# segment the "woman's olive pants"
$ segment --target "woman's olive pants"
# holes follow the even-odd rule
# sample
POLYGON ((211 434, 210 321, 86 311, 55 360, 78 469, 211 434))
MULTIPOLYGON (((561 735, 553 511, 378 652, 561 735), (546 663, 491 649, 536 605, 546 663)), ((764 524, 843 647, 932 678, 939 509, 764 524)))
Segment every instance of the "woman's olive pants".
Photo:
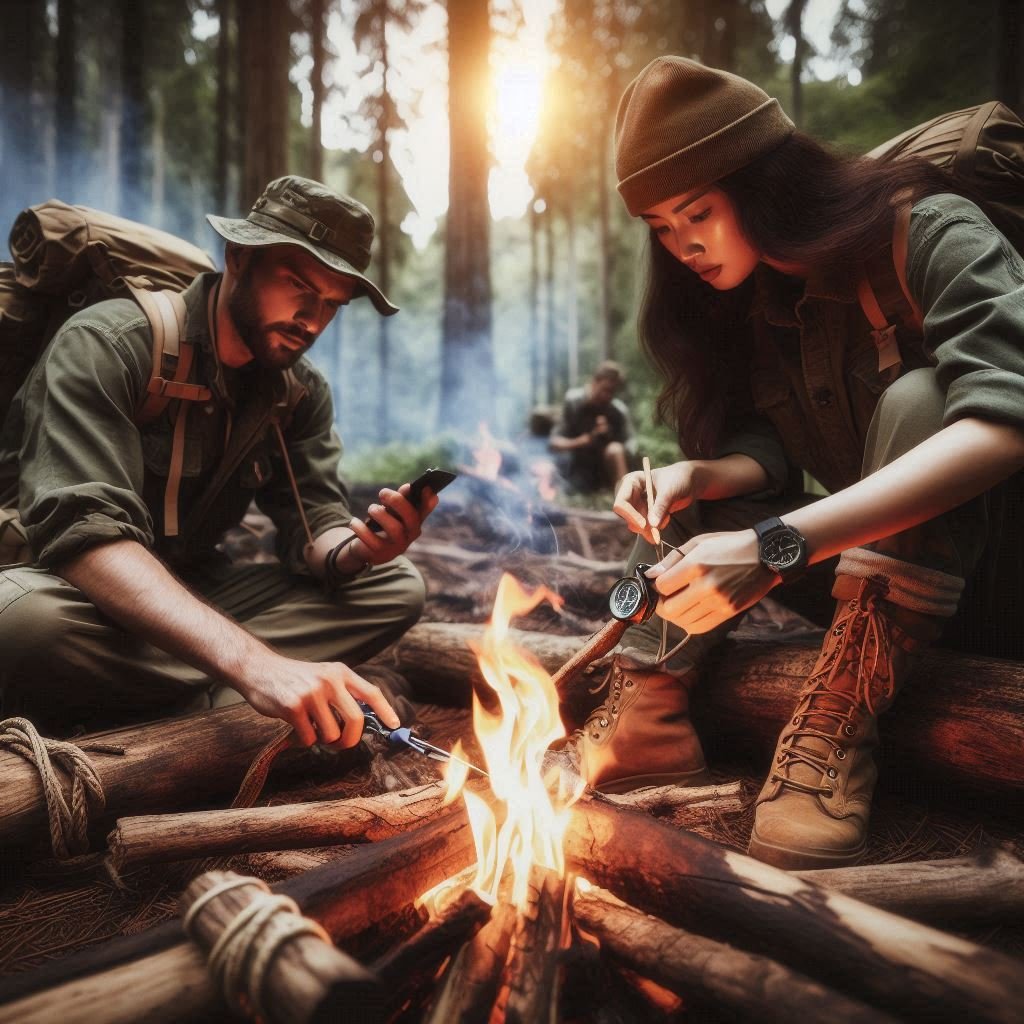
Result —
MULTIPOLYGON (((1018 658, 1024 627, 999 618, 1005 602, 1024 588, 1024 581, 1005 569, 1019 563, 1019 547, 1012 538, 1002 537, 992 521, 1003 506, 1008 484, 911 529, 866 546, 870 550, 905 563, 910 574, 919 568, 924 579, 936 573, 950 579, 969 579, 982 568, 985 579, 984 593, 969 586, 961 601, 961 613, 956 628, 958 645, 977 652, 1018 658), (1004 552, 995 548, 999 541, 1010 541, 1004 552)), ((870 426, 861 471, 866 476, 887 465, 941 429, 946 397, 932 369, 915 369, 897 380, 882 394, 870 426)), ((677 546, 700 533, 747 529, 765 518, 784 514, 812 497, 796 500, 791 496, 702 502, 676 515, 662 534, 666 541, 677 546)), ((666 668, 681 675, 700 665, 708 652, 736 626, 741 615, 704 634, 694 635, 666 668)), ((663 620, 655 616, 645 624, 628 630, 620 652, 636 664, 652 664, 662 638, 663 620)), ((630 558, 629 572, 639 562, 656 563, 658 552, 639 537, 630 558)), ((836 561, 814 565, 808 572, 827 594, 836 561)), ((685 635, 671 624, 667 631, 667 651, 685 635)), ((772 596, 785 603, 784 585, 772 592, 772 596)))
MULTIPOLYGON (((23 713, 41 727, 64 728, 78 723, 135 721, 216 706, 242 699, 233 691, 215 684, 205 674, 119 628, 93 606, 83 593, 59 577, 37 568, 15 567, 0 570, 0 692, 4 717, 23 713)), ((278 563, 238 566, 218 562, 182 577, 188 588, 285 656, 308 661, 359 664, 389 645, 415 623, 421 614, 425 592, 419 572, 402 556, 343 586, 334 596, 327 596, 318 581, 288 574, 278 563)))

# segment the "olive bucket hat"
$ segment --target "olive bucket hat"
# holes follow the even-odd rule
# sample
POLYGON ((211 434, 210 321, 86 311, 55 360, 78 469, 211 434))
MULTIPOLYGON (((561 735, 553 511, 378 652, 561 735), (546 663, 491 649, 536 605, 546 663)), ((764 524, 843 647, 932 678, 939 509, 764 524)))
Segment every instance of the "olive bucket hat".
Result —
POLYGON ((321 183, 297 176, 287 176, 271 181, 244 220, 207 215, 210 225, 225 239, 241 246, 254 247, 288 244, 302 247, 330 269, 357 279, 362 285, 360 293, 367 295, 382 315, 391 316, 399 310, 364 273, 369 264, 375 226, 373 218, 368 209, 356 200, 331 190, 321 183))

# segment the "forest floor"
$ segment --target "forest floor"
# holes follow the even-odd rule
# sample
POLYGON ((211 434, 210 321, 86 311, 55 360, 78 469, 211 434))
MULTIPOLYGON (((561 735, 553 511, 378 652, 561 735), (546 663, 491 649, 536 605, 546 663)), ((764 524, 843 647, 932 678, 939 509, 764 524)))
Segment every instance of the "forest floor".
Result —
MULTIPOLYGON (((631 539, 614 515, 551 505, 541 514, 526 516, 532 526, 517 530, 514 517, 495 515, 484 490, 467 500, 445 502, 429 522, 421 542, 435 552, 421 563, 428 589, 426 621, 483 622, 488 618, 501 572, 508 570, 530 585, 547 582, 570 552, 592 563, 624 563, 631 539), (458 549, 489 556, 469 573, 437 554, 458 549)), ((75 873, 48 859, 0 863, 0 979, 114 937, 136 933, 175 915, 180 894, 190 877, 188 864, 168 869, 141 869, 116 885, 102 868, 75 873)), ((966 856, 998 844, 1024 857, 1024 826, 1004 801, 968 801, 954 792, 929 792, 927 800, 886 787, 884 774, 875 801, 866 863, 878 863, 966 856)), ((370 737, 345 759, 327 759, 304 777, 272 775, 261 802, 278 803, 371 795, 383 788, 398 789, 437 776, 437 766, 410 752, 387 753, 370 737)), ((692 829, 735 850, 745 850, 764 764, 739 762, 710 764, 714 782, 741 780, 745 797, 743 811, 727 814, 711 811, 692 829)), ((576 635, 598 628, 606 620, 602 602, 588 592, 568 596, 562 616, 543 605, 516 627, 576 635)), ((296 852, 248 855, 224 861, 225 866, 274 881, 346 853, 350 846, 296 852)), ((417 731, 447 750, 458 739, 471 739, 469 709, 414 702, 418 713, 417 731)), ((805 636, 817 627, 769 599, 747 614, 737 634, 778 638, 790 632, 805 636)), ((251 516, 226 542, 231 556, 252 561, 272 558, 268 522, 251 516)), ((1024 957, 1024 926, 1001 925, 961 932, 973 940, 1024 957)), ((373 497, 372 489, 358 488, 353 506, 362 509, 373 497)))

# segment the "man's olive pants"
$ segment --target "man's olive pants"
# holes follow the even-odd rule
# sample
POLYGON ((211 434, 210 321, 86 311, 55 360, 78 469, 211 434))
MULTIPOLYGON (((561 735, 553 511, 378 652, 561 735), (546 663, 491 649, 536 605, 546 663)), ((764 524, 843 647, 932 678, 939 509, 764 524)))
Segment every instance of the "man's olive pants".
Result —
MULTIPOLYGON (((982 561, 1010 563, 1015 553, 985 550, 993 532, 991 526, 993 494, 984 495, 914 528, 865 546, 869 550, 905 563, 912 573, 917 566, 925 579, 931 573, 957 580, 971 577, 982 561)), ((896 380, 881 396, 868 431, 861 475, 866 476, 892 462, 941 429, 946 397, 932 369, 917 369, 896 380)), ((664 540, 678 547, 697 534, 747 529, 763 519, 784 514, 804 502, 790 497, 760 500, 742 499, 702 502, 674 516, 663 534, 664 540)), ((706 634, 693 634, 677 656, 670 661, 666 669, 679 675, 693 670, 739 621, 739 615, 706 634)), ((631 628, 624 637, 620 653, 638 665, 654 663, 662 636, 663 620, 654 615, 645 625, 631 628)), ((1014 656, 990 648, 993 609, 982 609, 981 621, 959 631, 965 647, 978 652, 1014 656)), ((630 558, 629 573, 639 561, 653 564, 659 560, 656 549, 639 537, 630 558)), ((831 588, 835 560, 811 567, 808 574, 815 576, 825 595, 831 588)), ((679 628, 668 626, 665 650, 670 650, 685 636, 679 628)), ((996 605, 1006 600, 1006 584, 987 588, 995 593, 989 602, 996 605)), ((1002 643, 1020 643, 1020 628, 1014 638, 1004 629, 997 638, 1002 643)), ((982 603, 984 596, 969 588, 962 602, 982 603)), ((785 586, 778 587, 771 595, 785 603, 785 586)))
MULTIPOLYGON (((239 695, 188 665, 117 627, 78 590, 61 578, 38 568, 14 567, 0 570, 0 694, 4 716, 23 713, 41 727, 62 728, 76 724, 130 722, 240 701, 239 695)), ((422 611, 425 593, 422 577, 406 558, 400 557, 343 586, 334 596, 327 596, 317 580, 289 575, 278 563, 234 566, 225 561, 182 576, 185 583, 195 593, 286 657, 315 662, 340 661, 354 667, 380 651, 414 625, 422 611)))

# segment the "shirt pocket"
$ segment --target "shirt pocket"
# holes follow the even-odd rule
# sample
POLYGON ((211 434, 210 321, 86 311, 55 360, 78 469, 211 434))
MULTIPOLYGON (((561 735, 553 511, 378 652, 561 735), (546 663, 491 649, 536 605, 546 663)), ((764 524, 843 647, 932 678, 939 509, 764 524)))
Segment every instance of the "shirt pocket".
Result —
POLYGON ((275 476, 273 464, 268 451, 265 445, 259 445, 248 453, 242 461, 239 470, 238 481, 241 488, 248 490, 255 491, 259 490, 269 483, 275 476))
POLYGON ((0 574, 0 612, 2 612, 11 605, 26 594, 28 590, 12 579, 5 572, 0 574))
MULTIPOLYGON (((168 477, 173 451, 173 433, 171 428, 145 432, 141 434, 142 456, 146 468, 155 475, 162 477, 168 477)), ((201 475, 203 468, 203 437, 186 430, 182 467, 182 476, 191 478, 201 475)))

